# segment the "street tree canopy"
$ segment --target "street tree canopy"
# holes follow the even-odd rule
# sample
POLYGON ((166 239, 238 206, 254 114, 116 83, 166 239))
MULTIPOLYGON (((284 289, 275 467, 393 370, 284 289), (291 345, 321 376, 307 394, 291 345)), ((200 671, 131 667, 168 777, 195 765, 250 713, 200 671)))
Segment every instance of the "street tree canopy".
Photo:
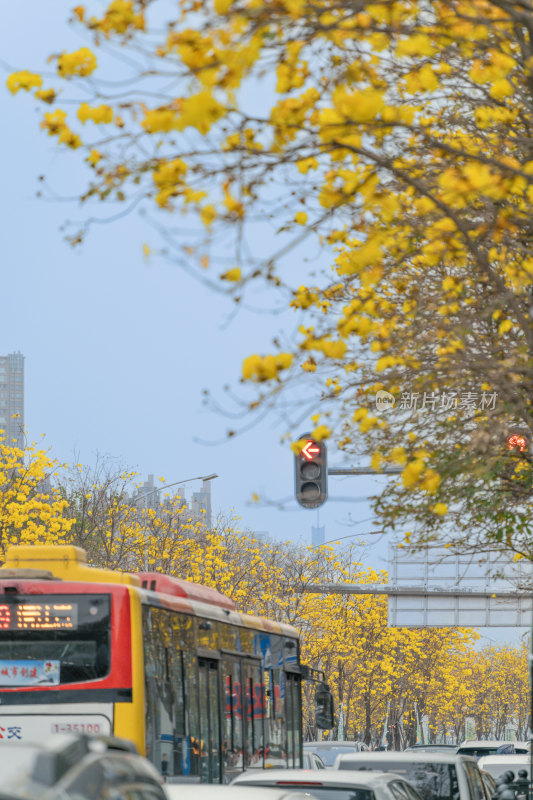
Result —
MULTIPOLYGON (((41 128, 61 146, 86 162, 89 178, 78 193, 88 210, 100 200, 113 212, 144 206, 161 235, 167 254, 189 265, 196 258, 207 279, 240 301, 252 280, 265 280, 302 317, 298 340, 245 360, 242 377, 258 390, 250 405, 261 406, 304 382, 317 390, 316 436, 332 437, 349 458, 366 453, 374 466, 402 465, 401 478, 390 482, 376 506, 384 524, 399 529, 412 544, 451 532, 462 546, 510 548, 517 558, 533 558, 530 497, 533 482, 530 449, 533 328, 531 320, 533 159, 533 10, 527 2, 508 0, 220 0, 166 4, 151 0, 113 0, 102 13, 77 6, 72 21, 84 31, 86 45, 51 56, 52 76, 23 69, 8 76, 10 92, 29 91, 43 104, 41 128), (314 239, 331 269, 305 279, 288 265, 287 254, 314 239), (260 227, 279 230, 268 256, 258 255, 251 244, 260 227)), ((89 222, 70 239, 79 243, 88 229, 89 222)))

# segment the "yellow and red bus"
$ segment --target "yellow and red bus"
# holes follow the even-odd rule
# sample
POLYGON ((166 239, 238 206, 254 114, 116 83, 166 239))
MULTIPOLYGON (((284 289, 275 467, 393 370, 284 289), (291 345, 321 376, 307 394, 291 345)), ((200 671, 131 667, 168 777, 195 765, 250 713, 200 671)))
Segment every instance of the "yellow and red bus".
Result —
MULTIPOLYGON (((26 546, 11 546, 0 574, 0 740, 39 741, 55 733, 112 734, 132 740, 169 780, 225 782, 244 769, 253 767, 302 765, 301 680, 307 673, 300 663, 298 632, 291 626, 237 612, 233 602, 216 590, 157 573, 132 574, 88 567, 84 550, 73 546, 26 546)), ((321 728, 332 724, 329 690, 320 685, 321 728)))

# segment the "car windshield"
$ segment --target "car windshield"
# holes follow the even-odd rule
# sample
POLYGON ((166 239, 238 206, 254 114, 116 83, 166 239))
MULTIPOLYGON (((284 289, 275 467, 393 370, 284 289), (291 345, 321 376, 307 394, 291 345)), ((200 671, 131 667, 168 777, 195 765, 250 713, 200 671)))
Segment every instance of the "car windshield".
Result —
POLYGON ((110 595, 17 595, 13 597, 4 596, 0 605, 0 687, 50 686, 93 679, 105 676, 110 669, 110 595))
POLYGON ((374 762, 369 767, 369 762, 362 762, 360 767, 356 764, 349 761, 340 764, 340 769, 373 769, 377 771, 392 772, 400 775, 417 789, 423 800, 459 800, 459 793, 456 769, 453 764, 439 763, 428 761, 409 762, 404 760, 398 761, 392 759, 389 761, 381 760, 374 762))
POLYGON ((357 747, 348 745, 344 746, 340 745, 334 745, 330 746, 315 746, 312 752, 316 752, 320 757, 326 766, 333 766, 334 762, 338 755, 354 753, 357 752, 357 747))

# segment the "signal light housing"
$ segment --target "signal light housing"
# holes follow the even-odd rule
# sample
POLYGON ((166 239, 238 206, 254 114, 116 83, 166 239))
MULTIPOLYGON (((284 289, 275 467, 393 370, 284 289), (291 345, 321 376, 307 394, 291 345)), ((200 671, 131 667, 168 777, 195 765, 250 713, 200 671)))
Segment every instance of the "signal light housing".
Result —
POLYGON ((327 451, 326 444, 322 441, 315 440, 310 434, 303 434, 298 439, 306 441, 299 454, 295 456, 295 494, 297 502, 304 508, 312 509, 320 507, 327 500, 327 451))

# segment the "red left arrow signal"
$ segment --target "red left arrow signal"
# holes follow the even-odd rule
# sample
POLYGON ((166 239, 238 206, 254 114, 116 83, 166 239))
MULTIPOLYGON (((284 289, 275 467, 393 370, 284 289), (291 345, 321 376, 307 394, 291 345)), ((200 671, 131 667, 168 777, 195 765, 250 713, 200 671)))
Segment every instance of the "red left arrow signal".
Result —
POLYGON ((525 436, 521 434, 511 434, 507 439, 508 450, 513 450, 517 449, 521 452, 524 452, 527 448, 527 440, 525 436))
POLYGON ((314 456, 320 454, 320 449, 313 440, 308 440, 304 446, 301 451, 302 456, 310 461, 313 460, 314 456))

